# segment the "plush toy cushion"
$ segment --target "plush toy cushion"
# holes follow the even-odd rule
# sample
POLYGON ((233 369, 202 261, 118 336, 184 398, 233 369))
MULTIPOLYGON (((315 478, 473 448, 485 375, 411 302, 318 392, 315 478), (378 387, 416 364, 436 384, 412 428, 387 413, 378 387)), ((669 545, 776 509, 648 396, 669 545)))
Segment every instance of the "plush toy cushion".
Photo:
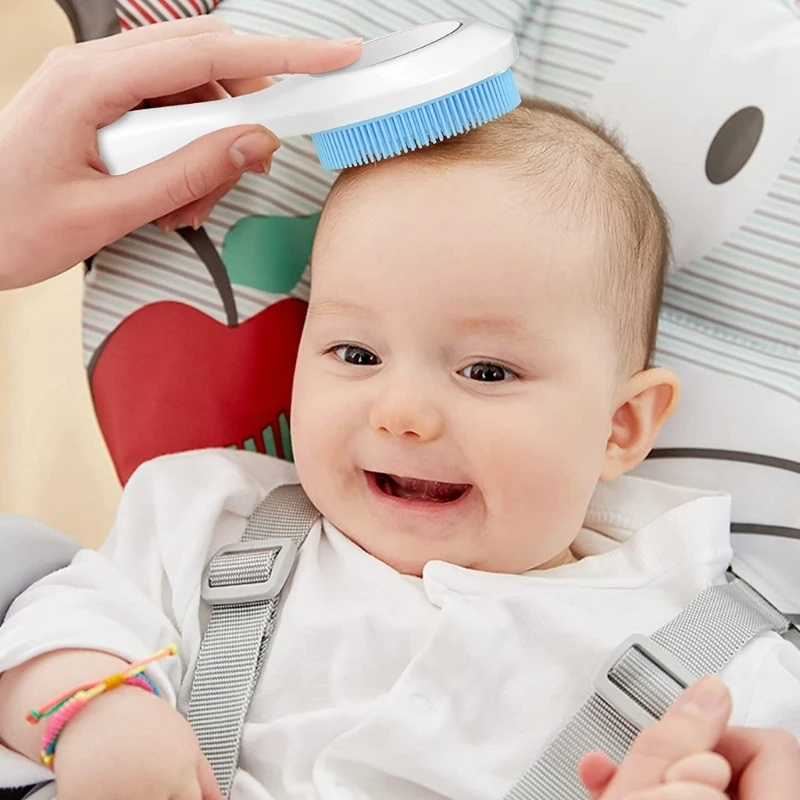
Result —
MULTIPOLYGON (((376 36, 436 18, 467 15, 515 29, 522 53, 514 71, 522 93, 541 95, 594 113, 618 129, 630 152, 643 165, 672 218, 675 258, 666 293, 656 362, 678 371, 684 386, 682 405, 641 474, 733 493, 738 570, 769 590, 783 609, 800 611, 796 572, 800 567, 800 253, 800 21, 795 3, 788 0, 564 0, 554 3, 495 0, 392 0, 223 0, 215 10, 240 32, 295 36, 376 36)), ((321 170, 309 140, 285 141, 268 179, 249 175, 218 205, 202 231, 168 235, 149 225, 97 255, 87 280, 84 335, 86 357, 99 421, 123 482, 141 461, 164 452, 214 445, 245 447, 291 458, 288 413, 292 370, 308 289, 305 271, 318 212, 335 175, 321 170)), ((186 10, 190 0, 121 0, 128 25, 153 21, 159 3, 186 10), (134 2, 149 15, 130 12, 134 2)))

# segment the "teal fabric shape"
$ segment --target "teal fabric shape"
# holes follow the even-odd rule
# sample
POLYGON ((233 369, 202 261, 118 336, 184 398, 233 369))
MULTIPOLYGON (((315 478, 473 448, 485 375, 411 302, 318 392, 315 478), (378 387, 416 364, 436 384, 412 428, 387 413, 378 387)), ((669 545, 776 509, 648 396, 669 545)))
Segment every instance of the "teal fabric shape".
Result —
POLYGON ((223 245, 222 258, 232 283, 276 294, 286 294, 296 286, 309 261, 314 237, 320 214, 315 213, 307 216, 248 216, 238 221, 226 234, 223 245))

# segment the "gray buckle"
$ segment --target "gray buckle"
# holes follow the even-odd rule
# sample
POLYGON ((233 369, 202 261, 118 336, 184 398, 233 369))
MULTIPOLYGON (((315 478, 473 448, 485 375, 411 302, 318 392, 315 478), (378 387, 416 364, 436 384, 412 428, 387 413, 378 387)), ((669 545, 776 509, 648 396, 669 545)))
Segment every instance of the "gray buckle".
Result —
POLYGON ((596 676, 594 682, 595 692, 637 728, 642 729, 659 721, 632 697, 626 693, 610 680, 609 675, 615 666, 631 649, 635 649, 685 689, 699 678, 667 650, 648 637, 640 634, 634 634, 623 641, 612 653, 596 676))
POLYGON ((212 605, 227 605, 265 601, 276 597, 282 590, 291 572, 298 553, 297 545, 289 538, 268 538, 255 541, 239 542, 224 546, 218 550, 206 566, 203 573, 201 587, 201 598, 212 605), (261 552, 265 554, 278 550, 270 574, 266 580, 253 583, 244 583, 210 586, 211 566, 218 557, 232 553, 261 552))

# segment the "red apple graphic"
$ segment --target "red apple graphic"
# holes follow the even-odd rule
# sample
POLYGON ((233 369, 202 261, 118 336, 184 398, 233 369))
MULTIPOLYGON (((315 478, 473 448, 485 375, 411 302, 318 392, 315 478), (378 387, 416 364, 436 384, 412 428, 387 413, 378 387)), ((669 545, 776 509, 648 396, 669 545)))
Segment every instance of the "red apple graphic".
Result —
MULTIPOLYGON (((276 302, 239 324, 228 270, 204 230, 187 229, 178 232, 194 249, 211 273, 226 310, 227 326, 190 306, 179 302, 165 301, 146 305, 124 319, 98 349, 89 366, 90 387, 97 417, 119 477, 123 485, 141 463, 160 455, 208 447, 237 447, 264 452, 291 460, 289 413, 294 367, 307 304, 291 296, 276 302)), ((317 215, 313 217, 305 248, 292 244, 296 277, 302 272, 296 265, 309 254, 317 215)), ((233 243, 254 239, 240 229, 233 243)), ((243 230, 253 232, 254 216, 243 230)), ((244 271, 253 271, 253 264, 247 264, 244 271)), ((283 292, 289 288, 284 274, 283 292)))

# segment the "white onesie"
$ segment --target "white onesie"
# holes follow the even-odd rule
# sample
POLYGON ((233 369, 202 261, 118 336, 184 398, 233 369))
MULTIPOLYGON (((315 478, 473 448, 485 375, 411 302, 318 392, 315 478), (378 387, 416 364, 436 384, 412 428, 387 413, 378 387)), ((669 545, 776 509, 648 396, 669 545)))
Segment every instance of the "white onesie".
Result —
MULTIPOLYGON (((301 553, 244 727, 240 760, 231 792, 232 800, 434 800, 499 800, 590 694, 594 675, 614 647, 632 633, 649 634, 672 619, 706 586, 721 582, 730 558, 729 497, 625 476, 598 488, 575 548, 582 560, 550 570, 517 575, 483 573, 432 560, 419 578, 403 576, 366 553, 325 520, 313 527, 301 553)), ((64 648, 96 648, 135 661, 174 641, 181 654, 148 670, 168 701, 186 712, 192 675, 209 609, 200 602, 199 586, 204 564, 220 546, 240 540, 248 517, 273 486, 298 480, 292 465, 247 451, 213 450, 170 456, 146 464, 133 476, 124 493, 114 530, 100 552, 82 551, 68 567, 42 580, 16 600, 0 630, 0 673, 42 653, 64 648)), ((735 723, 787 728, 800 737, 800 652, 771 632, 755 638, 722 673, 734 696, 735 723)), ((0 746, 0 787, 35 783, 51 776, 44 768, 0 746)))

